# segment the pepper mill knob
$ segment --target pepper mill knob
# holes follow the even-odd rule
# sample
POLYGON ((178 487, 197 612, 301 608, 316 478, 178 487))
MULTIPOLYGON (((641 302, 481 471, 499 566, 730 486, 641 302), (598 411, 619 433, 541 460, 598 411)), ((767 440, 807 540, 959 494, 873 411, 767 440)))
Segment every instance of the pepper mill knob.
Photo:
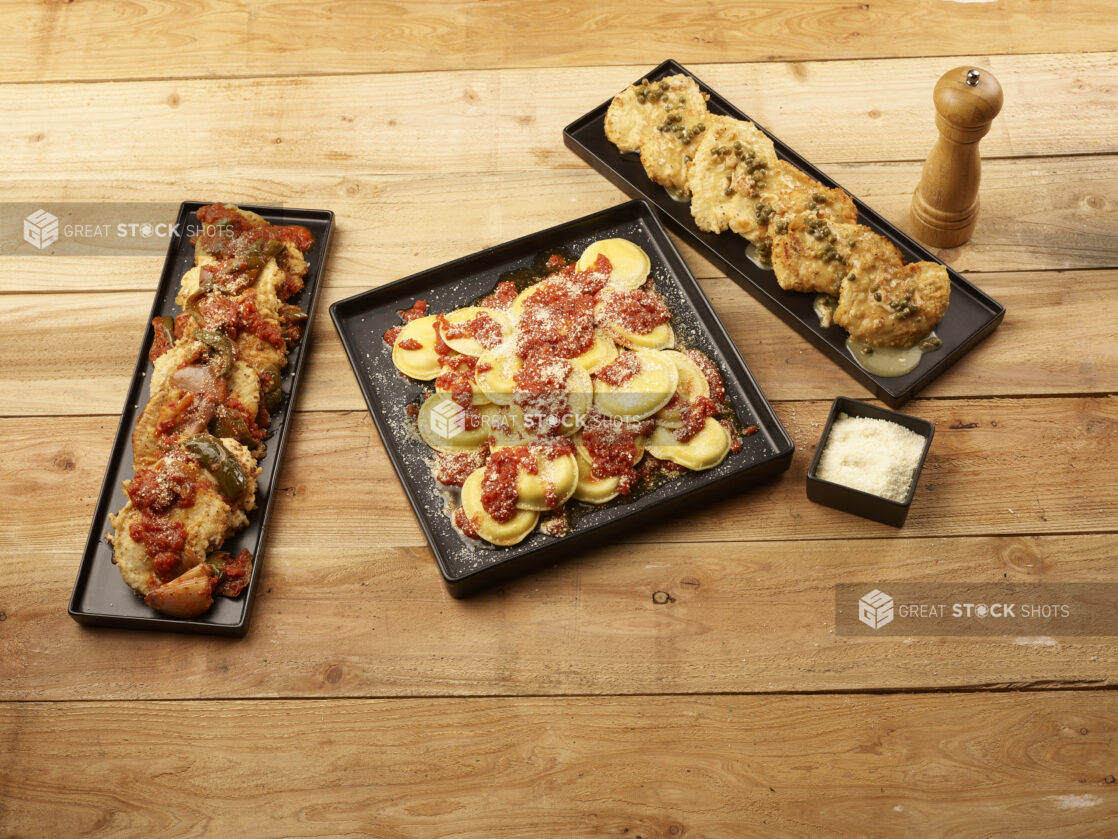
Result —
POLYGON ((992 121, 1001 110, 1003 99, 1002 87, 989 71, 964 66, 953 69, 942 76, 936 84, 933 97, 937 113, 936 125, 940 135, 924 164, 921 179, 914 193, 911 208, 911 227, 915 236, 935 248, 955 247, 967 241, 973 233, 979 209, 978 193, 981 165, 977 143, 989 130, 992 121))

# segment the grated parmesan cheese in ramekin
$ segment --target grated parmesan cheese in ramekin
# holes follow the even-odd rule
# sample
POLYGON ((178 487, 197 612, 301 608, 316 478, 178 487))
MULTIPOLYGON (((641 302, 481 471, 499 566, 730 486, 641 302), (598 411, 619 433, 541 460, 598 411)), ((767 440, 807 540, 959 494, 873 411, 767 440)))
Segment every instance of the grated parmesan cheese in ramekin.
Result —
POLYGON ((816 477, 898 502, 905 502, 926 441, 924 437, 896 423, 887 420, 850 416, 841 412, 833 423, 816 471, 816 477))

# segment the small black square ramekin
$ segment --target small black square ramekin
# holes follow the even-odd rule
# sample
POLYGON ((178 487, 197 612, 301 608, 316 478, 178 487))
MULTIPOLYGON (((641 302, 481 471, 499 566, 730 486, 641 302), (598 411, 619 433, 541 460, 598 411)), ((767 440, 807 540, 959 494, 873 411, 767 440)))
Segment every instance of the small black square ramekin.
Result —
POLYGON ((935 430, 934 424, 924 419, 896 412, 879 406, 840 396, 834 400, 829 416, 807 473, 807 497, 814 502, 896 527, 901 527, 905 522, 935 430), (888 420, 909 429, 925 438, 925 444, 915 471, 907 497, 902 503, 846 486, 821 479, 816 476, 819 460, 830 435, 832 425, 841 412, 849 416, 888 420))

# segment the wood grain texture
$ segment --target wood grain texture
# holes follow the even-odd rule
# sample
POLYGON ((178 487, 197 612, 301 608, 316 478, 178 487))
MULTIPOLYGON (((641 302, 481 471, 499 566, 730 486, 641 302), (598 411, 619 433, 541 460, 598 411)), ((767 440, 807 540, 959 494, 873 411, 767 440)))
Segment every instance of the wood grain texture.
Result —
MULTIPOLYGON (((776 403, 776 411, 798 447, 791 468, 777 480, 641 534, 640 541, 798 540, 872 537, 896 540, 919 536, 1052 533, 1111 531, 1118 516, 1118 485, 1111 465, 1118 460, 1118 397, 1038 399, 914 400, 907 410, 936 423, 937 431, 907 523, 902 532, 805 501, 804 477, 831 402, 776 403)), ((271 531, 278 544, 330 544, 338 548, 354 538, 364 544, 419 546, 425 544, 367 412, 296 414, 279 481, 283 494, 275 504, 271 531), (344 537, 337 533, 339 520, 347 522, 344 537)), ((3 497, 23 497, 33 492, 39 504, 33 510, 0 506, 0 524, 23 550, 80 553, 117 422, 113 417, 0 419, 0 439, 4 443, 3 497)))
MULTIPOLYGON (((143 179, 178 181, 179 189, 216 175, 279 181, 317 171, 320 175, 423 174, 435 177, 461 173, 582 168, 583 164, 561 144, 564 126, 601 104, 660 61, 659 57, 642 66, 483 71, 315 78, 144 81, 97 84, 0 85, 0 140, 6 151, 5 181, 26 173, 53 179, 95 179, 101 188, 143 179)), ((1115 130, 1118 60, 1114 53, 1022 56, 953 56, 940 60, 838 61, 689 66, 702 80, 814 163, 923 162, 936 139, 932 86, 946 69, 975 59, 993 71, 1004 86, 1007 105, 982 145, 985 158, 1101 154, 1118 152, 1115 130), (1073 123, 1075 131, 1054 130, 1073 123)))
MULTIPOLYGON (((184 196, 183 183, 190 181, 189 194, 255 204, 330 208, 337 214, 337 232, 326 274, 327 288, 365 289, 623 202, 627 197, 588 167, 581 170, 460 175, 448 180, 402 175, 337 177, 323 174, 294 175, 286 179, 228 177, 219 173, 183 175, 183 181, 158 177, 149 182, 122 182, 111 195, 120 201, 153 201, 152 223, 171 223, 184 196)), ((965 273, 1103 268, 1118 267, 1118 155, 1036 158, 1028 162, 996 160, 985 163, 981 199, 983 208, 973 239, 964 246, 937 252, 951 267, 965 273)), ((162 268, 163 254, 130 255, 108 245, 103 253, 89 256, 48 256, 21 252, 0 255, 0 292, 155 289, 162 268)), ((913 190, 920 177, 920 162, 891 164, 832 165, 826 169, 837 182, 893 222, 905 228, 913 190)), ((64 183, 47 179, 0 183, 10 201, 99 201, 106 191, 98 180, 76 177, 64 183)), ((699 278, 718 276, 718 271, 686 245, 680 245, 686 260, 699 278)), ((8 219, 18 231, 19 218, 8 219)), ((118 219, 109 209, 106 221, 118 219)))
POLYGON ((341 2, 293 16, 291 5, 278 0, 250 4, 236 0, 206 3, 188 0, 137 5, 123 2, 60 4, 19 0, 7 3, 0 47, 8 58, 0 80, 69 80, 389 72, 407 71, 658 63, 669 56, 685 62, 920 56, 1110 50, 1115 45, 1103 22, 1111 10, 1104 0, 1029 3, 947 4, 930 0, 887 0, 840 6, 821 0, 787 3, 684 0, 662 8, 622 0, 500 3, 341 2))
POLYGON ((0 834, 106 837, 237 836, 371 836, 395 839, 540 839, 619 836, 646 839, 794 836, 1110 837, 1118 830, 1118 794, 1112 780, 1118 765, 1115 696, 1093 692, 1026 696, 684 697, 284 702, 8 704, 0 707, 0 737, 8 744, 0 819, 0 834), (193 726, 166 722, 204 718, 205 737, 193 726))
MULTIPOLYGON (((1097 302, 1114 291, 1118 271, 1082 271, 990 274, 978 278, 983 289, 1005 305, 1009 313, 1000 328, 930 386, 923 395, 929 398, 1118 392, 1118 349, 1113 340, 1112 314, 1097 302)), ((0 415, 14 416, 118 413, 121 409, 150 308, 152 291, 103 293, 15 294, 0 297, 0 362, 0 391, 11 394, 0 407, 0 415), (63 342, 68 347, 65 356, 51 351, 63 342)), ((869 397, 868 391, 730 280, 712 277, 702 285, 767 396, 775 400, 827 399, 838 393, 869 397)), ((311 333, 311 355, 297 406, 303 410, 364 410, 365 404, 329 315, 327 306, 361 289, 334 287, 331 271, 311 333)))
POLYGON ((901 532, 806 502, 803 476, 828 404, 778 405, 799 447, 791 469, 781 479, 609 545, 470 601, 451 601, 366 414, 298 414, 277 495, 253 629, 245 642, 84 629, 65 614, 115 422, 109 418, 0 421, 5 457, 0 475, 2 497, 37 499, 34 508, 0 507, 0 530, 9 537, 0 559, 8 573, 0 581, 0 691, 9 698, 295 695, 409 695, 433 693, 602 693, 952 687, 957 685, 1112 684, 1118 663, 1112 639, 917 639, 836 639, 831 622, 834 583, 857 580, 1115 580, 1115 535, 1095 532, 1118 519, 1118 488, 1114 480, 1116 401, 1112 399, 933 401, 914 404, 913 413, 935 420, 939 430, 907 525, 901 532), (82 661, 82 679, 76 680, 65 662, 82 661))
POLYGON ((5 577, 0 583, 0 697, 6 700, 112 700, 271 697, 396 697, 444 695, 537 695, 810 691, 902 691, 969 688, 1027 691, 1060 685, 1099 688, 1118 686, 1118 653, 1111 637, 853 637, 834 634, 834 585, 862 581, 875 587, 898 582, 1118 582, 1114 535, 941 538, 858 538, 810 542, 616 542, 467 600, 450 599, 426 547, 393 547, 393 526, 356 525, 347 517, 331 539, 315 533, 300 541, 277 528, 269 539, 251 631, 243 640, 81 627, 65 613, 81 550, 4 552, 5 577))
POLYGON ((166 202, 153 221, 169 221, 184 198, 332 208, 339 219, 305 380, 280 480, 252 629, 242 640, 81 628, 65 612, 162 258, 111 251, 85 258, 0 255, 0 637, 0 836, 374 836, 378 839, 502 839, 805 836, 1109 837, 1118 834, 1118 648, 1111 637, 837 637, 833 586, 848 581, 1118 582, 1118 358, 1108 305, 1118 285, 1118 56, 1105 0, 792 2, 489 2, 292 4, 286 0, 7 0, 0 21, 1 225, 12 201, 166 202), (325 309, 333 300, 622 201, 622 194, 562 146, 561 128, 670 55, 894 222, 901 223, 935 135, 931 86, 948 67, 974 63, 995 72, 1007 103, 983 145, 982 213, 972 242, 939 255, 1008 306, 1006 323, 906 409, 936 422, 937 433, 907 527, 896 530, 808 503, 803 479, 832 396, 865 392, 687 247, 682 248, 798 446, 790 470, 777 480, 600 547, 466 601, 450 599, 364 406, 325 309))

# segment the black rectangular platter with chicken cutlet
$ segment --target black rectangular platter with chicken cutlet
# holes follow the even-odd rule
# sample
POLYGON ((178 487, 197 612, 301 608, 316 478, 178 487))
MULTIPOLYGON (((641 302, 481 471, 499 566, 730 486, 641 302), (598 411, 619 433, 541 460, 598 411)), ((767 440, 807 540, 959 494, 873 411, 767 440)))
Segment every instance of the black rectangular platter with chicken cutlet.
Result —
POLYGON ((307 356, 310 325, 320 291, 333 228, 333 212, 184 201, 180 207, 124 407, 68 610, 79 624, 222 635, 243 635, 247 630, 260 574, 261 554, 295 400, 307 356))
MULTIPOLYGON (((789 468, 794 445, 648 202, 634 201, 461 258, 333 304, 330 312, 386 450, 429 543, 449 592, 458 598, 540 566, 602 546, 639 524, 683 524, 689 508, 724 497, 733 489, 772 477, 789 468), (672 355, 679 371, 691 365, 673 357, 686 355, 720 374, 720 386, 709 388, 708 411, 693 430, 666 422, 676 396, 682 400, 684 372, 661 392, 674 401, 646 403, 647 393, 635 393, 632 416, 656 426, 638 452, 611 474, 634 478, 633 484, 610 484, 604 495, 588 496, 610 480, 592 481, 601 462, 590 438, 599 430, 590 423, 616 407, 598 387, 610 369, 619 389, 637 387, 615 368, 633 362, 645 374, 672 355), (518 417, 519 396, 536 397, 529 380, 558 364, 567 383, 582 378, 593 390, 593 404, 572 436, 579 454, 563 448, 563 429, 540 422, 531 433, 519 424, 450 425, 476 408, 479 416, 518 417), (563 299, 582 299, 582 294, 594 301, 593 337, 566 353, 546 342, 554 333, 548 328, 563 299), (603 343, 599 334, 629 299, 662 306, 656 326, 648 329, 624 321, 661 349, 635 349, 619 331, 603 343), (542 494, 529 504, 524 471, 515 471, 517 491, 504 519, 487 503, 509 489, 502 469, 528 452, 533 460, 544 446, 551 446, 538 462, 542 494), (619 282, 619 252, 640 255, 641 270, 628 276, 630 291, 601 288, 605 275, 619 282), (465 347, 460 333, 468 324, 508 329, 493 335, 487 349, 465 347), (696 441, 718 438, 726 428, 719 456, 687 463, 683 452, 708 451, 696 441), (567 459, 578 469, 578 481, 568 486, 544 461, 567 459), (443 456, 468 458, 476 451, 481 459, 457 474, 444 472, 443 456), (503 392, 494 371, 512 362, 516 387, 503 392), (608 241, 615 264, 591 258, 608 241), (471 371, 460 393, 457 382, 462 364, 471 371), (439 444, 448 443, 470 439, 468 452, 439 444), (570 287, 598 278, 597 291, 570 287), (511 536, 509 528, 524 519, 524 528, 511 536), (591 359, 604 346, 607 354, 591 359)), ((679 404, 680 417, 704 399, 679 404)))
MULTIPOLYGON (((564 144, 629 196, 649 201, 670 229, 878 397, 895 408, 913 396, 996 328, 1004 316, 1005 308, 939 260, 759 125, 749 118, 676 62, 668 60, 604 104, 564 128, 564 144), (715 205, 724 195, 742 194, 755 172, 817 184, 815 192, 806 191, 824 210, 837 205, 830 219, 822 211, 805 223, 793 220, 793 234, 799 228, 809 256, 837 268, 832 298, 792 290, 757 253, 752 241, 768 246, 776 239, 767 235, 770 223, 789 231, 779 209, 772 219, 773 206, 759 202, 756 215, 742 212, 729 226, 717 215, 728 207, 708 204, 693 214, 694 195, 677 185, 690 186, 695 177, 680 171, 679 147, 686 149, 685 165, 691 164, 700 146, 716 162, 740 167, 715 187, 715 205), (900 375, 880 375, 869 370, 876 347, 860 343, 847 346, 847 335, 838 318, 882 311, 879 322, 911 329, 922 317, 909 296, 920 279, 918 266, 943 279, 939 304, 950 295, 948 306, 928 336, 912 347, 923 350, 913 368, 900 375), (642 143, 626 137, 610 107, 626 95, 642 106, 671 97, 672 110, 655 112, 659 131, 646 131, 642 143), (896 284, 905 297, 890 298, 891 282, 880 285, 852 256, 852 248, 868 244, 879 249, 909 275, 896 284), (837 297, 844 265, 850 272, 851 288, 862 282, 866 299, 849 306, 837 297), (715 143, 712 130, 710 123, 727 138, 715 143), (822 322, 817 305, 831 305, 822 322), (834 324, 823 325, 833 315, 834 324)), ((891 347, 877 355, 879 365, 901 350, 891 347)), ((785 248, 777 255, 786 257, 794 248, 785 248)))

